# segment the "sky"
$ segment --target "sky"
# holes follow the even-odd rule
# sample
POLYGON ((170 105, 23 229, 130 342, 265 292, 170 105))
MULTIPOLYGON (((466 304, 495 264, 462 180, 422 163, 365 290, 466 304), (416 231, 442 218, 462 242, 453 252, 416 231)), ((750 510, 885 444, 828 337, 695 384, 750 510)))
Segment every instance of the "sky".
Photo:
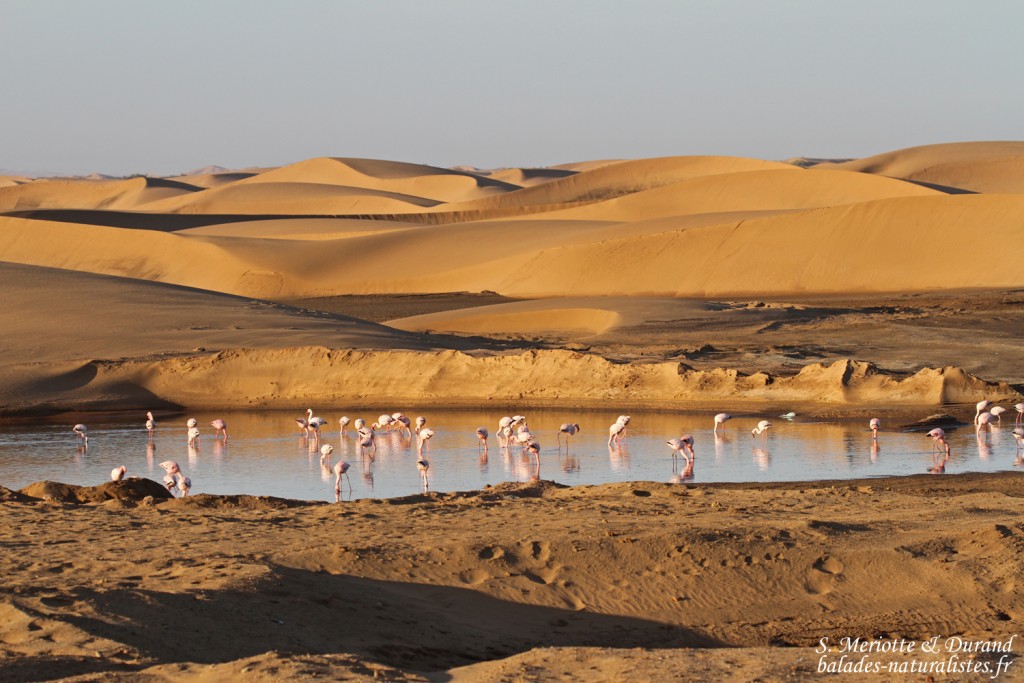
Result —
POLYGON ((1024 39, 1024 2, 1002 0, 979 3, 943 0, 520 0, 364 0, 178 0, 158 3, 133 0, 0 0, 0 169, 75 174, 175 174, 212 164, 233 168, 276 166, 322 156, 367 157, 443 166, 546 166, 578 161, 684 155, 726 155, 778 160, 797 156, 852 158, 926 144, 966 140, 1024 140, 1024 39))

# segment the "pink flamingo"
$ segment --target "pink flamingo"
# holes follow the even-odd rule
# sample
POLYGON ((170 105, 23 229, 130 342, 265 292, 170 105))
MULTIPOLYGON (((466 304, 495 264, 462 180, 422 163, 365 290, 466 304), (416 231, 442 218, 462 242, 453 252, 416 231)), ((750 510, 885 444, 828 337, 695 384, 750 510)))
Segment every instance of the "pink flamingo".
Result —
POLYGON ((342 416, 339 420, 339 427, 341 436, 344 437, 346 433, 348 424, 350 423, 350 419, 346 416, 342 416))
POLYGON ((1006 412, 1007 409, 1001 406, 994 406, 990 408, 989 412, 992 416, 996 418, 998 424, 1001 425, 1001 415, 1006 412))
POLYGON ((418 433, 418 454, 422 459, 423 455, 423 449, 425 445, 434 435, 434 431, 428 428, 423 428, 418 433))
POLYGON ((563 423, 560 427, 556 439, 559 444, 559 449, 561 444, 561 438, 562 434, 565 434, 566 447, 568 448, 569 438, 570 436, 574 435, 581 430, 580 425, 576 423, 563 423))
POLYGON ((1018 451, 1024 449, 1024 428, 1015 428, 1013 431, 1013 435, 1016 442, 1017 447, 1018 451))
POLYGON ((421 476, 424 489, 425 490, 429 488, 428 477, 428 473, 430 465, 429 461, 425 458, 421 457, 416 464, 421 476))
POLYGON ((725 413, 719 413, 714 416, 714 434, 718 435, 717 434, 717 430, 719 426, 732 418, 731 414, 725 413))
POLYGON ((880 428, 880 422, 879 418, 871 418, 869 422, 869 427, 872 432, 873 436, 873 440, 877 440, 877 434, 880 428))
POLYGON ((196 447, 198 444, 200 436, 200 430, 196 427, 191 427, 188 431, 188 438, 187 442, 189 447, 196 447))
POLYGON ((335 490, 336 502, 340 502, 341 490, 341 483, 343 476, 348 484, 351 495, 352 489, 351 482, 348 473, 350 466, 348 462, 344 461, 340 461, 334 465, 333 470, 335 474, 335 490))
POLYGON ((147 419, 145 426, 149 434, 149 438, 152 439, 154 430, 156 425, 156 422, 151 411, 146 413, 147 419))
POLYGON ((488 441, 489 434, 488 430, 484 427, 478 427, 476 430, 476 435, 478 439, 478 447, 479 447, 485 450, 488 448, 488 441))
POLYGON ((358 430, 360 453, 361 455, 364 449, 371 449, 369 454, 372 459, 376 453, 375 435, 372 429, 366 427, 364 423, 358 430))
POLYGON ((302 433, 308 434, 309 421, 313 416, 313 412, 312 408, 307 408, 307 416, 304 418, 295 418, 295 421, 299 428, 302 433))
POLYGON ((321 455, 320 460, 321 465, 329 466, 330 459, 330 455, 333 453, 334 449, 330 444, 325 444, 321 446, 320 451, 321 455))
POLYGON ((627 425, 617 421, 609 427, 609 434, 608 445, 611 446, 614 440, 616 444, 621 443, 627 425))
POLYGON ((772 426, 770 422, 766 420, 760 420, 757 424, 753 430, 752 428, 752 436, 760 436, 765 439, 766 433, 772 426))
POLYGON ((979 417, 983 411, 991 405, 991 401, 987 400, 982 400, 976 404, 976 414, 974 419, 974 423, 977 424, 979 417))
POLYGON ((227 426, 226 422, 222 419, 214 419, 210 424, 215 430, 215 437, 219 436, 222 432, 225 442, 228 437, 227 430, 227 426))
POLYGON ((1021 425, 1024 420, 1024 403, 1019 403, 1014 406, 1017 413, 1017 416, 1015 421, 1015 425, 1021 425))
POLYGON ((677 453, 682 456, 689 466, 690 459, 695 456, 693 447, 694 440, 691 434, 685 434, 680 437, 672 439, 666 442, 673 449, 672 453, 673 461, 676 459, 677 453), (685 455, 688 451, 689 456, 685 455))
POLYGON ((113 469, 110 474, 111 480, 116 482, 123 480, 126 474, 126 467, 122 465, 113 469))
POLYGON ((950 453, 950 448, 948 443, 946 440, 946 434, 944 430, 940 428, 934 428, 926 434, 933 439, 933 451, 937 451, 941 454, 944 448, 945 455, 948 457, 950 453))
POLYGON ((80 423, 75 425, 72 430, 80 439, 83 445, 88 445, 88 440, 87 429, 86 425, 80 423))
POLYGON ((376 431, 382 430, 391 431, 396 421, 391 415, 380 415, 377 422, 370 426, 376 431))
POLYGON ((526 425, 522 425, 518 429, 514 437, 517 444, 522 446, 525 451, 534 439, 534 435, 531 433, 526 425))
POLYGON ((194 418, 189 418, 186 423, 187 430, 188 429, 189 429, 197 427, 198 423, 196 419, 194 418))

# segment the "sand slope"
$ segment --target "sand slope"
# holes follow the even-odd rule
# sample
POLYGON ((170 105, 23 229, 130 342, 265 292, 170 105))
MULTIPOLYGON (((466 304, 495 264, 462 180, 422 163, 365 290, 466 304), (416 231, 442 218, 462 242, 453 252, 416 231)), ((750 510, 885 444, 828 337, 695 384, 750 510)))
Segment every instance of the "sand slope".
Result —
POLYGON ((7 211, 43 208, 98 209, 114 209, 129 210, 153 201, 198 192, 202 188, 167 179, 140 177, 126 180, 106 180, 100 181, 78 180, 39 180, 10 187, 0 187, 0 211, 7 211))
POLYGON ((965 142, 922 146, 889 152, 869 157, 836 164, 820 164, 815 169, 838 169, 876 174, 960 190, 987 193, 1024 193, 1024 142, 965 142))

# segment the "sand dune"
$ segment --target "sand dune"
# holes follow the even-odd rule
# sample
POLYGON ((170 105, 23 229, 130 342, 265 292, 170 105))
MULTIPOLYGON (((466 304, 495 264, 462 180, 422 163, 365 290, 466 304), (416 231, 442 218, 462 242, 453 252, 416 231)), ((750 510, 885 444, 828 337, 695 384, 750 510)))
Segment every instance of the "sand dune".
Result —
POLYGON ((323 215, 352 214, 382 214, 412 212, 437 205, 439 202, 425 198, 359 187, 351 187, 333 184, 261 182, 255 185, 233 184, 188 195, 153 201, 139 207, 144 210, 154 212, 170 212, 228 214, 290 214, 323 215))
POLYGON ((914 147, 836 164, 820 164, 816 169, 837 169, 870 173, 973 192, 994 193, 1024 193, 1024 142, 963 142, 914 147))
POLYGON ((382 234, 390 234, 395 237, 394 233, 421 227, 395 221, 323 218, 297 218, 265 219, 216 224, 179 230, 180 235, 194 235, 272 239, 305 240, 331 240, 382 234))
POLYGON ((40 180, 11 187, 0 187, 0 211, 5 211, 47 208, 95 209, 116 209, 129 210, 152 201, 183 195, 188 195, 201 189, 187 184, 165 179, 141 177, 125 180, 88 181, 84 180, 40 180))
POLYGON ((331 184, 364 188, 410 195, 445 202, 461 201, 519 189, 517 185, 465 172, 410 163, 365 159, 323 157, 304 161, 264 172, 239 182, 240 184, 283 183, 300 183, 331 184))
POLYGON ((238 181, 253 177, 259 173, 267 171, 272 169, 256 169, 248 171, 227 171, 211 173, 204 173, 192 175, 176 176, 170 179, 202 188, 211 189, 234 183, 238 181))
POLYGON ((543 168, 511 168, 492 171, 487 173, 487 177, 523 187, 528 187, 548 182, 575 174, 576 171, 565 169, 543 168))

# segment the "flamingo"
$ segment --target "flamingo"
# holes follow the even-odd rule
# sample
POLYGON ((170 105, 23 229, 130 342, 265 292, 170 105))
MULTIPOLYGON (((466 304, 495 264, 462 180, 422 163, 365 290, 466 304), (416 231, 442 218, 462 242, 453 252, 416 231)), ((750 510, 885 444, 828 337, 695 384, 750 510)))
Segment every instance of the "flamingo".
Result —
POLYGON ((83 445, 88 445, 88 440, 87 429, 86 425, 80 423, 75 425, 72 430, 80 439, 83 445))
POLYGON ((506 447, 508 446, 508 438, 512 432, 511 426, 512 424, 512 418, 508 416, 500 418, 498 425, 498 429, 496 433, 499 446, 506 447))
POLYGON ((372 429, 366 427, 364 423, 357 431, 359 438, 360 453, 361 455, 364 449, 372 449, 369 454, 372 459, 376 452, 375 435, 372 429))
POLYGON ((313 412, 312 408, 308 408, 306 412, 306 418, 295 418, 295 422, 296 422, 301 432, 308 434, 309 421, 313 418, 313 412))
POLYGON ((375 431, 383 429, 390 432, 396 420, 390 415, 380 415, 377 422, 372 425, 372 427, 375 431))
POLYGON ((989 411, 990 414, 997 419, 997 423, 1001 425, 1001 415, 1006 412, 1007 409, 1001 406, 992 406, 989 411))
POLYGON ((525 452, 530 443, 534 440, 534 436, 525 425, 519 427, 514 437, 517 444, 522 446, 525 452))
POLYGON ((151 411, 146 413, 147 419, 145 426, 151 439, 156 425, 156 422, 151 411))
POLYGON ((977 425, 979 417, 983 411, 991 405, 991 401, 987 400, 982 400, 976 404, 976 414, 973 422, 977 425))
POLYGON ((580 425, 576 423, 565 423, 560 426, 559 431, 556 437, 560 447, 562 434, 566 434, 566 446, 568 450, 569 437, 575 434, 581 430, 580 425))
POLYGON ((714 434, 718 435, 717 434, 717 430, 719 426, 732 418, 731 414, 725 413, 719 413, 714 416, 714 434))
POLYGON ((112 469, 110 474, 111 480, 115 482, 123 480, 125 476, 126 472, 126 467, 123 465, 112 469))
POLYGON ((189 418, 186 423, 187 430, 188 429, 195 428, 198 424, 196 419, 194 418, 189 418))
POLYGON ((476 430, 476 435, 478 439, 478 446, 484 448, 482 449, 487 449, 488 444, 487 441, 489 434, 488 430, 484 427, 478 427, 476 430))
POLYGON ((770 422, 766 420, 761 420, 752 431, 752 436, 760 436, 763 438, 765 438, 766 433, 772 426, 770 422))
POLYGON ((180 468, 177 462, 173 460, 168 460, 163 462, 159 463, 159 466, 164 469, 166 473, 170 475, 177 474, 181 474, 180 468))
POLYGON ((526 448, 527 452, 534 457, 539 468, 540 460, 539 456, 540 450, 540 446, 539 442, 535 441, 530 441, 526 448))
POLYGON ((428 428, 423 428, 418 433, 418 454, 422 459, 423 455, 423 450, 425 443, 434 436, 434 431, 428 428))
POLYGON ((411 427, 411 421, 405 415, 399 412, 392 415, 392 417, 395 421, 395 423, 401 425, 399 428, 401 432, 406 433, 411 437, 412 432, 411 427))
POLYGON ((779 417, 784 419, 791 420, 795 418, 796 417, 796 413, 791 411, 786 413, 779 415, 779 417))
POLYGON ((879 418, 871 418, 869 422, 869 427, 873 434, 873 440, 877 440, 877 434, 880 428, 880 422, 879 418))
POLYGON ((950 448, 946 439, 946 434, 944 430, 940 428, 934 428, 926 434, 933 439, 933 451, 937 451, 941 454, 942 450, 939 445, 940 443, 944 447, 946 455, 949 456, 950 448))
POLYGON ((1016 442, 1017 447, 1018 451, 1024 449, 1024 428, 1015 428, 1013 431, 1013 435, 1016 442))
POLYGON ((344 436, 347 430, 347 426, 349 425, 350 419, 346 416, 342 416, 339 420, 340 435, 344 436))
POLYGON ((691 459, 695 456, 693 447, 694 440, 691 434, 685 434, 680 437, 665 442, 673 448, 672 453, 674 461, 678 452, 687 462, 688 467, 691 459), (690 453, 688 458, 686 452, 690 453))
POLYGON ((430 465, 429 461, 425 458, 420 458, 416 464, 421 475, 424 489, 425 490, 429 488, 428 477, 428 472, 430 465))
POLYGON ((228 437, 227 432, 227 426, 226 422, 222 419, 218 419, 212 420, 210 424, 215 430, 215 438, 222 433, 225 441, 226 441, 228 437))
POLYGON ((167 490, 173 495, 173 489, 177 488, 183 497, 188 496, 191 486, 191 480, 187 477, 180 473, 175 474, 166 474, 163 479, 164 484, 167 490))
POLYGON ((320 459, 321 465, 325 465, 329 463, 330 459, 330 455, 333 453, 334 449, 330 444, 325 444, 321 446, 320 451, 321 455, 320 459))
POLYGON ((425 427, 427 422, 426 418, 422 416, 418 416, 415 421, 415 430, 417 434, 425 427))
POLYGON ((187 439, 188 446, 193 447, 197 446, 200 435, 200 430, 196 427, 191 427, 188 431, 188 441, 187 439))
POLYGON ((1017 416, 1015 421, 1015 425, 1020 425, 1024 420, 1024 403, 1019 403, 1014 406, 1017 413, 1017 416))
POLYGON ((350 492, 352 492, 352 487, 350 479, 348 475, 348 471, 350 467, 349 463, 345 461, 340 461, 334 465, 333 470, 335 474, 335 490, 336 502, 340 502, 341 488, 341 480, 344 477, 348 484, 350 492))
POLYGON ((354 421, 353 426, 355 430, 360 431, 366 424, 365 420, 361 418, 358 418, 354 421))
POLYGON ((608 446, 612 445, 613 439, 617 444, 621 443, 626 427, 624 423, 617 421, 609 427, 609 433, 608 446))

